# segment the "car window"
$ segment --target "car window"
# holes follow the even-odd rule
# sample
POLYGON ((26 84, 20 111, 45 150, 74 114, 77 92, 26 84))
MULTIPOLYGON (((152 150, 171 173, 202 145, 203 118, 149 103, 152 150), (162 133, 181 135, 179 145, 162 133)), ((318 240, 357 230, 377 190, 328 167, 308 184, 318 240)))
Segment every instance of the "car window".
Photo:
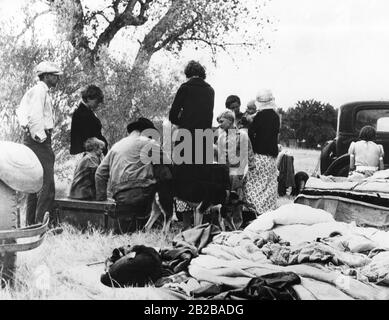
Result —
POLYGON ((377 120, 377 125, 376 130, 380 132, 389 132, 389 117, 383 117, 378 119, 377 120))
POLYGON ((367 125, 373 126, 377 131, 382 132, 389 132, 389 109, 364 109, 366 110, 361 110, 357 112, 356 116, 355 127, 355 131, 359 132, 361 128, 367 125))

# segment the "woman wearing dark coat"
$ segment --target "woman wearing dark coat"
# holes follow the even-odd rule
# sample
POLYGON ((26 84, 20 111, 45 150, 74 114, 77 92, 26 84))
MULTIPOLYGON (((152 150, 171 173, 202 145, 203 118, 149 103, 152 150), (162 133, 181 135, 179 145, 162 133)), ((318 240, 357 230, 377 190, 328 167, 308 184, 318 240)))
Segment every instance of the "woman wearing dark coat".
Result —
POLYGON ((258 93, 255 101, 258 111, 254 118, 252 123, 249 127, 248 132, 251 141, 254 154, 254 160, 249 165, 249 170, 247 176, 247 181, 244 191, 247 202, 253 206, 259 215, 268 211, 276 209, 276 205, 278 194, 278 184, 277 180, 278 174, 276 163, 278 152, 278 136, 280 128, 280 120, 279 115, 275 112, 276 107, 273 96, 270 90, 265 90, 258 93))
POLYGON ((84 144, 88 138, 95 137, 105 143, 105 147, 103 151, 104 156, 107 153, 108 143, 104 136, 101 134, 102 126, 101 122, 97 117, 95 113, 99 105, 103 102, 104 98, 102 90, 98 87, 94 85, 89 85, 81 92, 82 100, 72 116, 71 129, 71 137, 70 154, 74 155, 85 152, 84 144))
MULTIPOLYGON (((193 185, 207 179, 207 169, 203 164, 213 162, 213 140, 208 148, 204 143, 196 145, 194 140, 195 134, 195 129, 211 129, 212 125, 215 93, 213 88, 205 81, 206 75, 204 67, 199 63, 192 60, 186 66, 184 72, 188 80, 179 87, 173 102, 169 115, 169 121, 180 129, 187 129, 191 134, 192 139, 191 143, 192 151, 192 155, 190 159, 181 154, 180 155, 184 162, 176 167, 181 178, 193 185), (198 147, 203 147, 202 158, 202 163, 194 164, 196 160, 196 153, 199 153, 198 147), (211 151, 207 158, 205 150, 211 151)), ((176 200, 176 208, 178 212, 184 212, 193 210, 184 201, 176 200)), ((190 221, 186 219, 189 215, 184 214, 184 228, 189 227, 190 221)), ((171 144, 180 145, 184 139, 182 139, 171 144)))
POLYGON ((178 89, 169 114, 169 119, 172 124, 176 125, 180 128, 190 129, 203 129, 212 128, 213 113, 214 105, 214 98, 215 94, 213 89, 205 80, 206 77, 205 70, 202 65, 193 60, 189 62, 184 71, 188 81, 182 84, 178 89))

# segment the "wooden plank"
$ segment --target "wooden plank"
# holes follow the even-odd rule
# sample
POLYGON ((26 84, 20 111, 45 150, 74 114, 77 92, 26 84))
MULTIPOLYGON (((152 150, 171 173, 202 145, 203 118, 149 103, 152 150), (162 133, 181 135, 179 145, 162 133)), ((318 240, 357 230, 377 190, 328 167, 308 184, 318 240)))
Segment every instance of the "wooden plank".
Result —
POLYGON ((48 228, 49 219, 49 215, 50 214, 46 213, 42 224, 39 224, 25 228, 13 230, 5 230, 0 232, 0 239, 2 243, 0 246, 0 254, 22 251, 27 251, 33 249, 37 247, 42 243, 45 238, 45 234, 48 228), (28 238, 36 237, 39 236, 39 239, 31 239, 30 241, 23 243, 17 243, 17 239, 28 238))
POLYGON ((11 244, 4 244, 0 245, 0 253, 7 253, 12 252, 27 251, 33 249, 41 245, 41 244, 45 238, 45 236, 43 235, 37 240, 31 242, 19 244, 15 243, 11 244))
POLYGON ((112 201, 87 201, 65 198, 55 199, 54 213, 58 222, 62 223, 64 222, 74 226, 79 229, 84 230, 91 226, 98 229, 103 229, 107 231, 113 228, 115 217, 116 207, 116 203, 112 201))
POLYGON ((104 211, 109 210, 107 211, 115 210, 116 206, 116 203, 111 201, 86 201, 71 199, 55 199, 55 207, 64 208, 74 208, 86 210, 95 210, 104 211))
POLYGON ((15 239, 24 238, 35 237, 39 235, 41 235, 47 231, 48 227, 49 219, 49 215, 46 213, 43 224, 34 225, 32 229, 32 226, 31 226, 27 228, 24 228, 12 230, 8 230, 0 231, 0 240, 9 239, 15 239))

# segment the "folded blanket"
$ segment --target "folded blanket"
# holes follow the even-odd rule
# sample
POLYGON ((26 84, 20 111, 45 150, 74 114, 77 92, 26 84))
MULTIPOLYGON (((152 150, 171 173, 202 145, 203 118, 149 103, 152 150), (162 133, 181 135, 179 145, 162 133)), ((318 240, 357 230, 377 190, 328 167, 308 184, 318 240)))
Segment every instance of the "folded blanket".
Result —
POLYGON ((263 263, 266 263, 267 259, 265 255, 261 251, 258 247, 251 243, 247 243, 239 246, 231 247, 220 245, 214 244, 210 244, 205 248, 202 251, 203 254, 210 255, 219 258, 227 260, 240 259, 245 259, 251 261, 255 261, 263 263))
POLYGON ((389 194, 389 180, 388 169, 383 171, 377 171, 373 176, 366 178, 358 178, 350 179, 343 177, 324 176, 320 176, 320 178, 310 177, 307 182, 305 188, 309 189, 324 190, 361 191, 359 192, 374 193, 379 192, 385 194, 389 194))
MULTIPOLYGON (((359 227, 352 223, 348 223, 333 221, 335 222, 324 223, 320 223, 308 226, 308 225, 297 224, 278 226, 272 229, 282 240, 288 242, 292 245, 296 245, 300 243, 314 241, 318 238, 326 238, 333 234, 338 234, 342 235, 344 240, 348 242, 348 248, 353 252, 362 252, 370 250, 374 248, 380 248, 385 250, 389 250, 389 232, 370 227, 369 228, 359 227)), ((245 233, 257 236, 256 232, 245 231, 245 233)))
POLYGON ((324 176, 320 176, 320 178, 310 177, 307 181, 305 188, 321 189, 334 190, 351 190, 360 182, 356 181, 350 181, 345 177, 324 176))
POLYGON ((270 230, 276 225, 288 225, 297 224, 312 225, 320 223, 329 222, 333 222, 335 221, 333 217, 330 213, 325 211, 321 209, 316 209, 305 205, 294 203, 290 203, 282 206, 275 210, 267 212, 261 215, 246 227, 244 231, 258 232, 270 230))
MULTIPOLYGON (((353 298, 342 291, 338 289, 334 286, 325 282, 320 281, 310 278, 300 277, 301 281, 301 286, 306 289, 310 293, 311 293, 314 299, 321 300, 353 300, 353 298)), ((300 294, 299 290, 294 287, 297 293, 300 294)), ((301 299, 305 299, 305 296, 302 296, 301 299)))
POLYGON ((350 229, 350 225, 342 222, 332 221, 334 222, 321 223, 310 225, 297 224, 278 226, 272 229, 282 240, 288 242, 292 245, 296 245, 305 242, 315 241, 318 238, 324 238, 328 237, 332 234, 341 234, 343 235, 351 233, 350 229))
POLYGON ((317 262, 326 263, 331 262, 335 264, 335 265, 344 264, 352 268, 364 266, 368 264, 371 260, 366 256, 361 254, 343 251, 330 246, 324 243, 318 242, 311 242, 309 243, 305 243, 295 246, 288 246, 277 244, 266 244, 262 250, 262 251, 274 264, 281 265, 288 265, 305 263, 310 262, 317 262))
POLYGON ((303 264, 284 266, 279 266, 271 264, 262 264, 248 261, 236 260, 228 261, 208 256, 201 255, 193 260, 189 268, 189 274, 199 281, 203 280, 218 284, 223 284, 235 288, 242 288, 246 286, 252 278, 275 272, 293 272, 302 277, 324 282, 333 286, 347 295, 354 299, 375 300, 385 300, 389 299, 389 288, 363 283, 348 276, 345 276, 338 272, 323 269, 311 264, 303 264))
POLYGON ((389 251, 385 251, 379 253, 372 258, 372 262, 360 269, 360 272, 370 280, 368 281, 375 282, 378 284, 389 286, 389 251))

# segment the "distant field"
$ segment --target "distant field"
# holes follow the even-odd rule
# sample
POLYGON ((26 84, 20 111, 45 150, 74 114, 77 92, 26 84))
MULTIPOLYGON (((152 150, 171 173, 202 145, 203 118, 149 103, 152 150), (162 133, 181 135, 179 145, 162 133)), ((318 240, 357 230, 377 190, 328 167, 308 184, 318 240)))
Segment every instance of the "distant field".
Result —
POLYGON ((317 165, 319 160, 320 152, 319 150, 303 149, 283 148, 286 150, 292 155, 294 156, 294 166, 295 172, 301 171, 305 171, 306 172, 310 175, 313 173, 317 165))
MULTIPOLYGON (((295 173, 301 171, 305 171, 308 175, 312 175, 316 168, 319 160, 320 152, 319 150, 305 149, 297 148, 299 149, 289 148, 284 147, 284 151, 285 150, 294 157, 294 165, 295 173)), ((278 198, 277 203, 278 206, 281 206, 285 204, 293 202, 294 198, 288 195, 283 197, 278 198)))
MULTIPOLYGON (((54 235, 49 232, 41 246, 33 250, 17 253, 15 285, 13 288, 9 287, 0 290, 0 300, 58 300, 104 300, 117 299, 136 300, 140 298, 130 290, 124 292, 115 290, 106 292, 99 289, 98 284, 99 279, 96 277, 96 282, 86 286, 81 282, 68 274, 69 270, 80 268, 85 268, 87 264, 97 264, 103 273, 104 261, 112 255, 113 249, 121 246, 142 244, 158 248, 170 247, 172 239, 178 230, 173 229, 166 239, 158 229, 147 233, 141 232, 136 232, 130 235, 115 235, 92 229, 82 233, 68 225, 62 225, 64 229, 63 233, 59 235, 54 235)), ((141 298, 147 299, 147 291, 146 296, 141 298)))

